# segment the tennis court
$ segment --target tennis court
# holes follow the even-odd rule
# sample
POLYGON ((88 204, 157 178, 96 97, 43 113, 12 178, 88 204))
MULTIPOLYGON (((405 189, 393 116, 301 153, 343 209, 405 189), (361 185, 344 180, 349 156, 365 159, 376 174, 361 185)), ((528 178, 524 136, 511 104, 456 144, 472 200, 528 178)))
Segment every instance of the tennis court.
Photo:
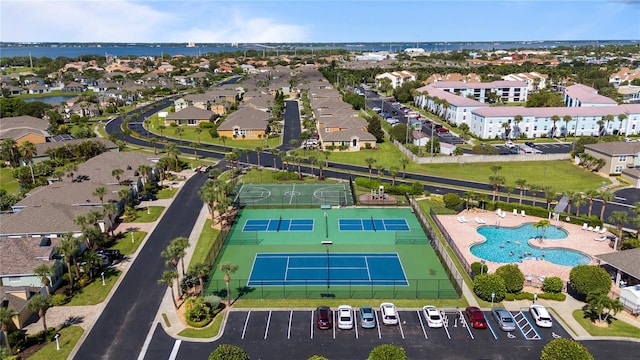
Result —
POLYGON ((375 219, 371 217, 367 219, 339 219, 339 230, 342 231, 411 231, 406 219, 375 219))
POLYGON ((326 253, 262 253, 256 254, 247 286, 302 285, 321 285, 326 286, 335 285, 389 285, 404 286, 408 285, 399 257, 397 253, 331 253, 327 251, 326 253))
POLYGON ((341 206, 350 206, 354 205, 353 195, 350 187, 348 183, 324 184, 248 184, 240 183, 234 191, 234 205, 240 207, 290 207, 322 205, 341 206))
POLYGON ((274 231, 278 232, 283 231, 314 231, 314 219, 284 219, 281 217, 277 219, 250 219, 246 221, 242 230, 244 232, 274 231))

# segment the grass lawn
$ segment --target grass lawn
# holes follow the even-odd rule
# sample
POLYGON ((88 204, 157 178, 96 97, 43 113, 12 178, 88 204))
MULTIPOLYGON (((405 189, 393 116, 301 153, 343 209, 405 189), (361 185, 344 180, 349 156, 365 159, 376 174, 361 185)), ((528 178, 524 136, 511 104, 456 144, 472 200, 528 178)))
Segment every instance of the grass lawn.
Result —
MULTIPOLYGON (((337 180, 329 179, 320 181, 315 177, 305 176, 303 180, 287 181, 283 181, 277 180, 273 177, 280 171, 269 170, 265 169, 260 170, 252 169, 242 175, 242 179, 244 183, 251 184, 282 184, 305 183, 337 183, 337 180)), ((293 172, 293 171, 297 171, 297 166, 293 167, 290 164, 289 170, 293 172)), ((318 170, 316 167, 315 173, 318 174, 318 170)))
POLYGON ((176 193, 178 189, 179 188, 167 187, 169 188, 164 188, 158 191, 157 196, 158 199, 168 199, 173 198, 173 197, 176 193))
POLYGON ((610 325, 606 328, 595 326, 587 315, 585 319, 585 314, 583 310, 579 309, 572 312, 573 316, 583 328, 593 336, 629 337, 640 338, 640 328, 636 327, 621 320, 612 319, 610 325))
POLYGON ((142 223, 153 222, 157 220, 164 210, 166 208, 163 206, 146 206, 136 210, 136 218, 126 221, 131 222, 140 222, 142 223))
POLYGON ((444 204, 440 202, 433 201, 428 199, 417 201, 420 208, 424 214, 429 214, 431 208, 436 214, 443 215, 452 215, 457 213, 456 211, 446 208, 444 204))
POLYGON ((216 237, 221 230, 211 228, 211 219, 207 219, 203 227, 201 232, 192 257, 189 266, 201 262, 205 262, 208 253, 216 237))
POLYGON ((4 189, 9 193, 15 194, 17 195, 19 191, 19 184, 17 180, 12 176, 12 169, 8 167, 2 167, 0 170, 0 189, 4 189))
POLYGON ((97 278, 91 283, 76 292, 69 303, 65 304, 69 306, 90 305, 94 305, 100 303, 105 300, 108 294, 116 282, 121 272, 120 270, 112 269, 107 269, 105 272, 105 285, 102 285, 102 281, 100 277, 97 278))
POLYGON ((59 340, 60 350, 57 350, 56 342, 53 341, 42 348, 33 355, 28 358, 31 360, 66 360, 73 349, 84 331, 81 326, 70 326, 60 329, 60 336, 59 340))
POLYGON ((211 324, 205 328, 199 329, 188 328, 180 332, 178 335, 191 338, 211 338, 217 336, 220 330, 224 316, 224 311, 220 311, 214 318, 211 324))
POLYGON ((147 232, 141 231, 133 231, 133 241, 131 241, 131 232, 130 232, 121 233, 116 242, 111 248, 119 250, 125 256, 133 254, 136 252, 140 244, 147 234, 147 232))

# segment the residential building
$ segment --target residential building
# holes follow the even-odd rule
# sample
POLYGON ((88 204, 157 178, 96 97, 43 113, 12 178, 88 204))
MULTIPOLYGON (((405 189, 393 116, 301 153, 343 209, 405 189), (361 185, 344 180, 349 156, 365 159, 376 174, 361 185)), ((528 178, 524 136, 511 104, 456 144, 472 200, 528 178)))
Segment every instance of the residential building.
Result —
POLYGON ((417 74, 406 70, 396 71, 390 73, 386 73, 380 74, 375 76, 376 86, 380 87, 380 82, 383 78, 387 78, 391 81, 391 85, 394 89, 401 86, 404 82, 415 81, 417 78, 417 74))
POLYGON ((210 122, 214 115, 211 111, 193 106, 189 106, 174 113, 168 114, 165 119, 165 125, 167 126, 173 123, 177 125, 183 125, 196 126, 202 122, 210 122))
POLYGON ((270 114, 266 112, 258 110, 252 107, 242 107, 235 111, 229 114, 224 122, 217 129, 219 136, 225 136, 230 139, 243 140, 254 140, 263 138, 267 136, 266 131, 269 119, 270 119, 270 114))
POLYGON ((19 145, 27 141, 36 144, 45 143, 47 139, 50 135, 47 131, 49 124, 46 120, 27 115, 21 116, 0 118, 0 141, 7 139, 13 139, 19 145))
POLYGON ((616 106, 617 102, 610 98, 598 94, 597 90, 582 84, 575 84, 565 88, 564 95, 564 100, 565 106, 569 107, 610 106, 616 106))
POLYGON ((610 83, 617 87, 626 82, 628 86, 632 81, 636 79, 640 79, 640 68, 635 69, 631 69, 626 67, 623 67, 618 71, 612 74, 609 79, 609 83, 610 83))
POLYGON ((599 170, 603 173, 611 175, 621 175, 632 183, 636 187, 640 187, 640 179, 638 170, 640 170, 640 142, 607 142, 601 143, 585 145, 585 153, 596 158, 600 158, 605 160, 605 165, 599 170), (630 169, 635 170, 624 174, 625 171, 630 169))
POLYGON ((525 73, 511 74, 503 76, 502 75, 502 79, 506 81, 514 81, 525 82, 527 85, 527 89, 528 93, 537 92, 547 87, 547 81, 548 75, 535 72, 528 72, 530 73, 525 73))
POLYGON ((528 86, 526 82, 520 81, 501 81, 496 81, 485 83, 468 83, 452 81, 435 82, 430 86, 462 97, 469 97, 483 103, 487 102, 489 92, 496 94, 502 102, 523 102, 527 100, 528 94, 528 86))
POLYGON ((458 126, 463 123, 470 124, 471 116, 471 111, 480 108, 484 108, 490 105, 464 96, 458 96, 454 94, 429 85, 416 89, 417 94, 414 98, 414 104, 418 107, 440 115, 447 121, 458 126))

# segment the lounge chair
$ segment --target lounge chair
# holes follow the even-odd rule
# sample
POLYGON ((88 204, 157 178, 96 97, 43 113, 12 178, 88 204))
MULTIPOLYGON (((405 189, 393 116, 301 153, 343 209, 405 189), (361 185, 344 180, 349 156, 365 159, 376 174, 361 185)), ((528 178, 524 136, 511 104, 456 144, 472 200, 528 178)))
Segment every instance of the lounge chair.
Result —
POLYGON ((525 214, 525 210, 521 210, 521 216, 523 217, 527 216, 525 214))
POLYGON ((587 230, 588 228, 588 223, 583 223, 582 230, 587 230))
POLYGON ((463 222, 465 222, 466 224, 467 220, 464 216, 461 216, 462 223, 463 222))
POLYGON ((600 230, 600 226, 596 226, 593 230, 593 232, 594 232, 598 233, 600 230))
POLYGON ((480 220, 482 224, 486 224, 486 221, 481 218, 478 219, 480 220))
POLYGON ((517 216, 518 212, 518 210, 517 209, 513 209, 513 215, 516 216, 517 216))
POLYGON ((594 227, 590 226, 586 229, 589 231, 593 231, 593 228, 594 227))
POLYGON ((607 236, 603 236, 599 238, 594 238, 595 242, 596 241, 602 242, 607 240, 608 238, 607 236))
POLYGON ((606 228, 602 228, 599 232, 601 234, 606 234, 608 230, 606 228))
POLYGON ((480 218, 476 217, 475 219, 476 223, 481 224, 483 223, 480 218))
POLYGON ((457 217, 458 222, 463 223, 464 221, 460 218, 462 217, 457 217))

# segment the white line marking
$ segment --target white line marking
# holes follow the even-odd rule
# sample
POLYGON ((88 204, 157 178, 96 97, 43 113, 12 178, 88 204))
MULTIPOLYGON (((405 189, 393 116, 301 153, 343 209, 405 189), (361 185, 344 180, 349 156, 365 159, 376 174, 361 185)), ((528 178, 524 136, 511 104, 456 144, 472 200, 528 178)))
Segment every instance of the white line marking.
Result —
POLYGON ((365 262, 368 276, 368 280, 371 281, 372 281, 371 279, 370 270, 368 262, 368 259, 365 255, 365 262))
POLYGON ((450 332, 449 334, 448 327, 448 314, 447 316, 445 312, 443 319, 445 316, 447 321, 445 322, 443 327, 447 335, 448 339, 451 339, 450 332))
POLYGON ((374 313, 376 320, 376 326, 378 330, 379 339, 381 339, 381 335, 380 322, 378 317, 378 313, 374 308, 374 313))
POLYGON ((425 339, 428 339, 427 333, 425 328, 424 325, 422 318, 421 312, 418 310, 416 312, 418 316, 419 320, 423 333, 425 337, 425 339))
POLYGON ((293 311, 294 310, 290 311, 289 322, 288 326, 288 330, 287 339, 290 339, 291 327, 293 311))
POLYGON ((247 326, 251 312, 251 311, 252 310, 248 311, 247 316, 245 320, 245 321, 241 337, 241 339, 244 339, 245 334, 247 326))
POLYGON ((355 332, 355 338, 357 339, 359 338, 358 331, 357 313, 357 312, 354 308, 353 313, 354 324, 355 332))
POLYGON ((333 334, 333 339, 337 338, 336 337, 336 327, 337 311, 332 310, 332 314, 333 324, 332 328, 333 334))
POLYGON ((175 360, 177 356, 182 340, 176 340, 173 347, 169 357, 169 360, 175 360))
POLYGON ((397 315, 398 323, 402 338, 405 339, 404 332, 403 333, 402 323, 398 312, 397 315))
POLYGON ((272 311, 270 309, 267 321, 264 335, 264 339, 267 339, 268 332, 270 323, 271 315, 272 315, 272 311))
POLYGON ((144 360, 147 351, 151 341, 153 339, 153 335, 155 328, 155 326, 153 326, 157 323, 154 321, 148 333, 140 353, 139 352, 138 360, 144 360))
POLYGON ((290 199, 290 203, 289 203, 291 206, 294 197, 295 185, 294 183, 291 191, 290 199))
POLYGON ((286 282, 288 277, 289 265, 290 261, 290 257, 287 257, 287 260, 285 270, 284 281, 286 282))
POLYGON ((312 310, 311 313, 311 339, 313 339, 314 327, 314 310, 312 310))

